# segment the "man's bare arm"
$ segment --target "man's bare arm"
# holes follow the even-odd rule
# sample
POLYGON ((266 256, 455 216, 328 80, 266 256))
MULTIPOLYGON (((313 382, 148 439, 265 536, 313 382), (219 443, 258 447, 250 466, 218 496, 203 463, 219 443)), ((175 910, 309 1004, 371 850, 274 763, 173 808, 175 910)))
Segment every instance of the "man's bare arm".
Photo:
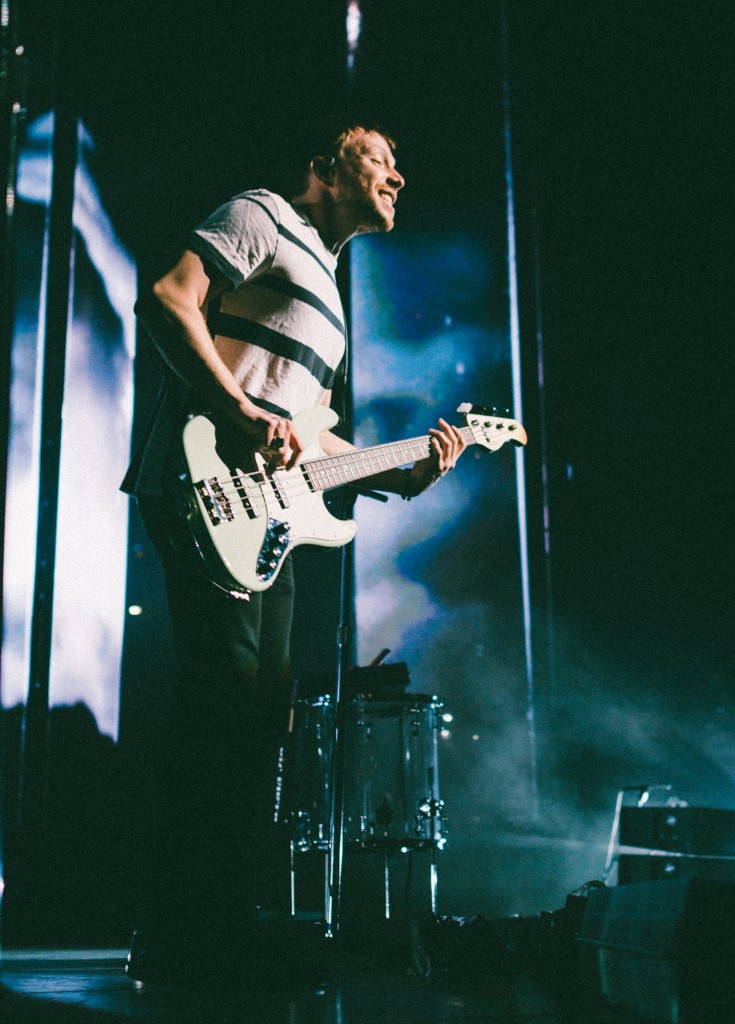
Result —
MULTIPOLYGON (((365 483, 375 489, 398 494, 405 498, 414 497, 426 490, 442 476, 456 465, 458 459, 466 447, 466 443, 459 429, 440 419, 437 428, 431 428, 428 432, 431 439, 431 456, 417 462, 409 469, 390 469, 365 479, 365 483)), ((324 431, 320 438, 320 444, 326 455, 334 455, 356 450, 355 446, 330 431, 324 431)), ((323 404, 329 405, 330 395, 327 395, 323 404)))
POLYGON ((134 310, 146 327, 161 355, 174 372, 217 410, 223 413, 259 445, 269 446, 275 436, 283 439, 283 462, 289 467, 296 462, 303 448, 289 420, 261 409, 248 399, 219 355, 206 323, 206 306, 211 299, 228 288, 230 284, 223 275, 208 274, 200 257, 187 249, 175 266, 139 298, 134 310))

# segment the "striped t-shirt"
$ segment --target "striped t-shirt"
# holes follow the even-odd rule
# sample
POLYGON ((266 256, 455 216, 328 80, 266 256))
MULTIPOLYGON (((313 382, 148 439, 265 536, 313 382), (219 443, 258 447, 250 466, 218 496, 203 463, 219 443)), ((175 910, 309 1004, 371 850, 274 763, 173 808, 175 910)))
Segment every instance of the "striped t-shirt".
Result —
MULTIPOLYGON (((336 257, 324 246, 316 229, 282 197, 265 190, 243 192, 216 210, 188 239, 188 247, 226 276, 233 287, 211 302, 206 317, 217 351, 249 398, 264 409, 290 418, 306 408, 321 404, 326 391, 332 388, 334 376, 345 350, 344 314, 335 279, 336 257)), ((134 494, 160 494, 173 467, 183 410, 197 402, 188 400, 177 381, 164 392, 163 399, 121 487, 134 494)))
POLYGON ((271 192, 260 190, 242 193, 215 211, 191 236, 189 246, 228 278, 234 289, 221 294, 208 310, 208 324, 219 354, 250 399, 264 408, 288 416, 321 403, 326 390, 330 389, 345 348, 344 317, 335 279, 336 257, 325 247, 315 228, 290 204, 271 192))

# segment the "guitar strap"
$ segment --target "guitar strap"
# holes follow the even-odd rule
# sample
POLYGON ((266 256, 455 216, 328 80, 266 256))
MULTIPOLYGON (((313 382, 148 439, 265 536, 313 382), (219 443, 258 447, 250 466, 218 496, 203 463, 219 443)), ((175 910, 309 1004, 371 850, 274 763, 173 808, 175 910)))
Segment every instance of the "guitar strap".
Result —
POLYGON ((168 390, 165 372, 162 377, 157 397, 139 441, 136 447, 131 461, 120 487, 123 492, 131 495, 135 495, 143 461, 154 426, 166 400, 168 390))

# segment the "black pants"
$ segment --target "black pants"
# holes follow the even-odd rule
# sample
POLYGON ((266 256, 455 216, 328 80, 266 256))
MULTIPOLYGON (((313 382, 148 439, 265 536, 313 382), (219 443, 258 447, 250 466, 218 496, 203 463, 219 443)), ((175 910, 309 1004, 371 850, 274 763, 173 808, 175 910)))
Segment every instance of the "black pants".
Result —
POLYGON ((159 836, 154 858, 155 918, 177 939, 184 935, 206 943, 240 945, 252 921, 255 904, 265 902, 279 888, 287 899, 288 875, 278 862, 274 820, 277 754, 285 732, 291 691, 290 642, 294 592, 292 561, 288 558, 271 588, 246 600, 234 599, 207 581, 201 573, 197 555, 186 557, 186 548, 172 546, 170 536, 171 517, 166 499, 141 499, 139 503, 146 528, 161 555, 179 665, 178 677, 172 687, 164 747, 165 761, 157 818, 159 836))

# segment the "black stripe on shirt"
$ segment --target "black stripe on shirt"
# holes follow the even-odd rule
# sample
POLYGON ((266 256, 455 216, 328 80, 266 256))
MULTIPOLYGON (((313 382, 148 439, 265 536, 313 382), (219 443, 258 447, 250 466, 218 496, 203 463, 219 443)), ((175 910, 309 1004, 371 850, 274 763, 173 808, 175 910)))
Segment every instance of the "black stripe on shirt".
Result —
POLYGON ((336 283, 334 274, 309 246, 281 224, 279 224, 278 230, 282 236, 300 248, 314 259, 321 268, 325 271, 332 281, 336 283))
POLYGON ((265 399, 255 396, 249 392, 245 392, 246 397, 259 407, 276 415, 281 416, 290 420, 293 418, 290 412, 275 404, 265 399))
POLYGON ((259 206, 264 211, 277 227, 280 227, 279 222, 267 205, 254 196, 249 194, 245 194, 238 198, 247 199, 247 200, 259 206))
POLYGON ((258 286, 267 288, 298 300, 310 306, 324 316, 330 324, 336 328, 344 337, 346 332, 344 325, 327 304, 311 291, 300 286, 289 279, 271 274, 263 274, 254 283, 258 286))
POLYGON ((277 356, 289 359, 300 364, 326 389, 332 388, 334 372, 328 365, 311 347, 263 325, 243 317, 235 316, 217 311, 209 314, 210 327, 215 334, 256 345, 277 356))

